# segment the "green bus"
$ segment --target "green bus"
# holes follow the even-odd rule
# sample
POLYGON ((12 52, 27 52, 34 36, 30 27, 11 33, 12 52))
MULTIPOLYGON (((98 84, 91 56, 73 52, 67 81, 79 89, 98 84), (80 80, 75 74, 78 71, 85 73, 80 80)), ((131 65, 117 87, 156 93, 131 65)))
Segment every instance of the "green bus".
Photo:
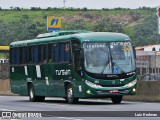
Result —
POLYGON ((45 97, 61 97, 65 98, 67 102, 71 104, 78 102, 79 98, 111 98, 112 102, 116 104, 121 103, 124 95, 134 95, 136 92, 136 88, 137 80, 136 76, 135 53, 134 46, 132 45, 130 37, 126 35, 121 33, 103 32, 94 32, 82 30, 74 30, 72 31, 63 31, 40 34, 34 39, 30 40, 20 41, 14 42, 10 44, 10 73, 11 91, 16 94, 25 95, 29 95, 30 101, 44 101, 45 97))

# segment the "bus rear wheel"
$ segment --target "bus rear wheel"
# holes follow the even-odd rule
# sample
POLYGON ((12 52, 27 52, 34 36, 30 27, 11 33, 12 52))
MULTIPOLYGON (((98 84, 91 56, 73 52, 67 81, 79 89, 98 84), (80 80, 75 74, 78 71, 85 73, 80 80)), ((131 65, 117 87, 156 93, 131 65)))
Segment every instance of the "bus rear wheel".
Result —
POLYGON ((66 100, 69 104, 73 104, 78 102, 79 98, 74 97, 73 89, 72 85, 68 84, 66 90, 66 100))
POLYGON ((115 104, 120 104, 122 100, 123 96, 113 96, 115 97, 111 97, 112 102, 115 104))
POLYGON ((46 96, 36 96, 35 93, 34 87, 31 83, 29 86, 29 100, 32 102, 40 102, 44 101, 45 97, 46 96))

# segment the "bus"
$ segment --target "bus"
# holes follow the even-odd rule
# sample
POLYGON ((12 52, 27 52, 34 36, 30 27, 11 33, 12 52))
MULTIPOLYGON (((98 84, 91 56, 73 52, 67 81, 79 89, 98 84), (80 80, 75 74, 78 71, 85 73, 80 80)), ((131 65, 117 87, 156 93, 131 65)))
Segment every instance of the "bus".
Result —
POLYGON ((46 33, 38 35, 35 39, 30 40, 20 41, 14 42, 10 44, 10 72, 11 92, 16 94, 29 96, 29 100, 33 102, 37 101, 44 101, 46 97, 61 97, 65 99, 70 104, 77 103, 79 99, 92 98, 111 98, 111 101, 115 104, 119 104, 122 100, 124 95, 134 95, 136 92, 136 87, 137 81, 136 74, 135 53, 134 46, 132 45, 130 37, 126 35, 121 33, 103 32, 94 32, 82 30, 77 30, 73 31, 63 31, 46 33))

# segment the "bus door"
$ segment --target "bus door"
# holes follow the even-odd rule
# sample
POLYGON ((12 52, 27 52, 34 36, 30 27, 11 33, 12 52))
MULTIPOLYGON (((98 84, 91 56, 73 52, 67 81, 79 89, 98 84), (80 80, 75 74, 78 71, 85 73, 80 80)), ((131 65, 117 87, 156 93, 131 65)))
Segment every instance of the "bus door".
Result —
POLYGON ((74 81, 73 81, 75 86, 74 89, 75 93, 74 91, 75 96, 78 96, 78 93, 83 91, 80 90, 82 90, 81 85, 82 87, 82 80, 81 80, 83 75, 82 68, 82 63, 83 65, 82 61, 82 57, 81 52, 82 54, 82 49, 80 45, 80 42, 76 40, 74 41, 73 39, 72 44, 72 58, 73 72, 73 77, 74 81))

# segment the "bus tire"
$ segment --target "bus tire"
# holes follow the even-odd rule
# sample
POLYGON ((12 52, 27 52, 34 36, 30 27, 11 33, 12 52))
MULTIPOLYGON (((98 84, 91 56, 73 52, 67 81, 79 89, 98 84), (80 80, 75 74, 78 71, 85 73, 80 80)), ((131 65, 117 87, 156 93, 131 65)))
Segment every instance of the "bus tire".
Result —
POLYGON ((115 104, 120 104, 122 100, 123 96, 113 96, 115 97, 111 97, 112 102, 115 104))
POLYGON ((73 104, 78 102, 79 98, 75 97, 74 96, 73 88, 71 84, 68 84, 66 90, 66 100, 69 104, 73 104))
POLYGON ((36 100, 36 98, 34 88, 32 84, 29 84, 28 91, 29 95, 29 99, 31 102, 35 102, 36 100))
POLYGON ((45 96, 37 96, 37 102, 43 102, 45 100, 45 96))
POLYGON ((35 93, 34 87, 31 83, 29 86, 29 100, 32 102, 39 102, 44 101, 45 97, 43 96, 36 96, 35 93))

